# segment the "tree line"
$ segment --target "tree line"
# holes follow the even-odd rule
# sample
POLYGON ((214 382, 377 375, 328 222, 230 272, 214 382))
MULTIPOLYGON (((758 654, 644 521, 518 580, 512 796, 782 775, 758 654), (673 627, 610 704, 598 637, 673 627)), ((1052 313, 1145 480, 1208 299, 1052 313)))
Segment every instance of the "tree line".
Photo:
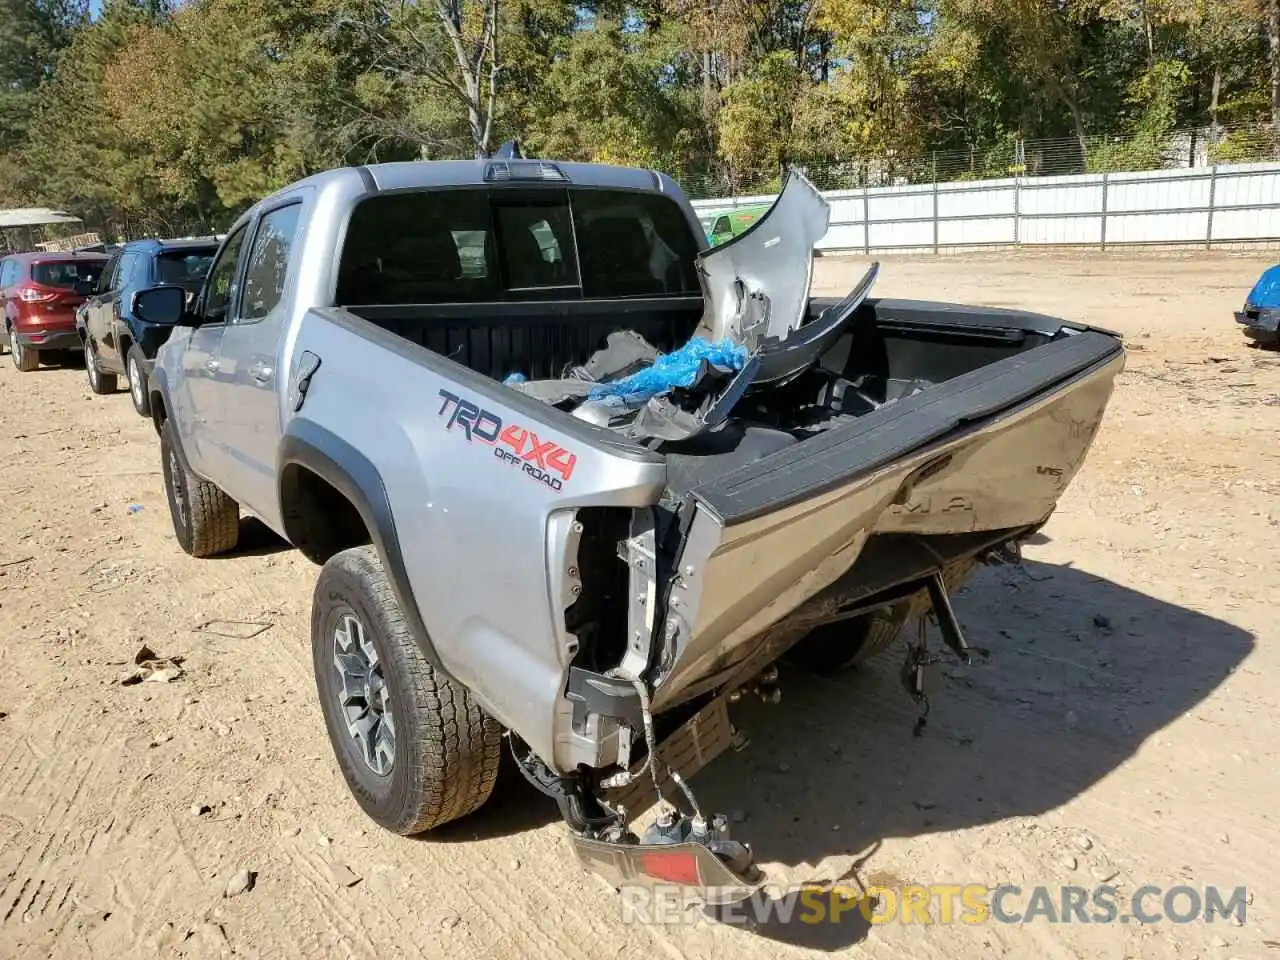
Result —
POLYGON ((114 237, 219 230, 256 198, 312 172, 349 163, 488 155, 508 137, 518 137, 529 155, 648 166, 669 172, 701 194, 768 188, 787 164, 881 182, 931 158, 937 176, 999 175, 1034 161, 1054 172, 1156 166, 1176 130, 1205 129, 1216 159, 1273 155, 1280 118, 1280 0, 425 0, 107 0, 91 14, 87 0, 0 0, 0 206, 35 203, 68 209, 114 237), (1053 153, 1028 159, 1014 145, 1046 139, 1061 144, 1053 153))

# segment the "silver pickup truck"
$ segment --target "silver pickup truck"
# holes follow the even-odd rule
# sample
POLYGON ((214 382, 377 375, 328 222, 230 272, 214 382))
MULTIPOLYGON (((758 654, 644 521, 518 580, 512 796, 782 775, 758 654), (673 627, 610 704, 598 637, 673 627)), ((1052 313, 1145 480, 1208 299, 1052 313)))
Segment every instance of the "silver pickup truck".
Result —
POLYGON ((317 689, 336 759, 357 802, 381 826, 405 834, 427 830, 480 808, 494 788, 504 739, 523 775, 558 802, 580 861, 617 884, 680 883, 712 902, 747 897, 763 876, 722 816, 699 808, 688 778, 738 737, 728 711, 744 695, 777 700, 778 661, 785 656, 819 670, 845 667, 902 640, 905 685, 927 712, 928 622, 959 657, 970 653, 948 597, 979 563, 1017 560, 1019 543, 1045 523, 1091 446, 1125 356, 1117 336, 1044 316, 1009 310, 871 297, 874 265, 844 299, 810 298, 814 242, 828 229, 828 206, 801 175, 791 174, 770 211, 740 237, 708 249, 695 212, 673 180, 652 171, 517 159, 379 165, 335 170, 299 182, 258 203, 230 229, 192 306, 178 289, 154 288, 133 295, 138 317, 177 328, 159 354, 149 393, 176 538, 187 553, 205 557, 235 548, 240 513, 253 514, 319 565, 311 633, 317 689))

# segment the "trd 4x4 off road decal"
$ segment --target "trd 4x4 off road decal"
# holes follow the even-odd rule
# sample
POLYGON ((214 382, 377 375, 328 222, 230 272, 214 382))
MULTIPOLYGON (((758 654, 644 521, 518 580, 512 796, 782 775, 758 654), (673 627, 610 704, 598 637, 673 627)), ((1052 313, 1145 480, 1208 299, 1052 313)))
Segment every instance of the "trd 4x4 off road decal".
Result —
POLYGON ((451 430, 456 426, 463 432, 468 442, 478 441, 493 447, 495 457, 520 469, 521 473, 558 491, 570 478, 576 465, 577 456, 552 441, 543 441, 532 431, 514 424, 505 424, 501 417, 442 388, 439 392, 442 402, 438 415, 448 417, 446 429, 451 430))

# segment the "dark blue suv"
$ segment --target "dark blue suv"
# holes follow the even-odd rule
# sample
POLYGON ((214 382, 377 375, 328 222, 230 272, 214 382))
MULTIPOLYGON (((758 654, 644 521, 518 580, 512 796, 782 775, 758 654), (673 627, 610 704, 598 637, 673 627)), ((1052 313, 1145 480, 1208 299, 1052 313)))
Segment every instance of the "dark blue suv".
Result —
POLYGON ((119 375, 126 377, 135 409, 144 417, 150 414, 147 383, 157 351, 169 335, 171 327, 150 325, 135 316, 131 306, 135 291, 161 285, 180 286, 187 291, 189 301, 196 295, 218 247, 218 237, 191 239, 160 240, 152 239, 127 242, 115 252, 99 279, 76 314, 76 326, 83 343, 90 386, 95 394, 114 393, 119 375))

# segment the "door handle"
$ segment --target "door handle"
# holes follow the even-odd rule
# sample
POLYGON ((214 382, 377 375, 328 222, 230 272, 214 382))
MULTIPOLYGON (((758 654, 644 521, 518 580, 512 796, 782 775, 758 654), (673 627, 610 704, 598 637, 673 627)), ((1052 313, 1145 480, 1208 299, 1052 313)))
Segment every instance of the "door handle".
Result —
POLYGON ((274 372, 273 367, 260 361, 256 361, 249 366, 249 374, 257 383, 264 384, 270 380, 274 372))

